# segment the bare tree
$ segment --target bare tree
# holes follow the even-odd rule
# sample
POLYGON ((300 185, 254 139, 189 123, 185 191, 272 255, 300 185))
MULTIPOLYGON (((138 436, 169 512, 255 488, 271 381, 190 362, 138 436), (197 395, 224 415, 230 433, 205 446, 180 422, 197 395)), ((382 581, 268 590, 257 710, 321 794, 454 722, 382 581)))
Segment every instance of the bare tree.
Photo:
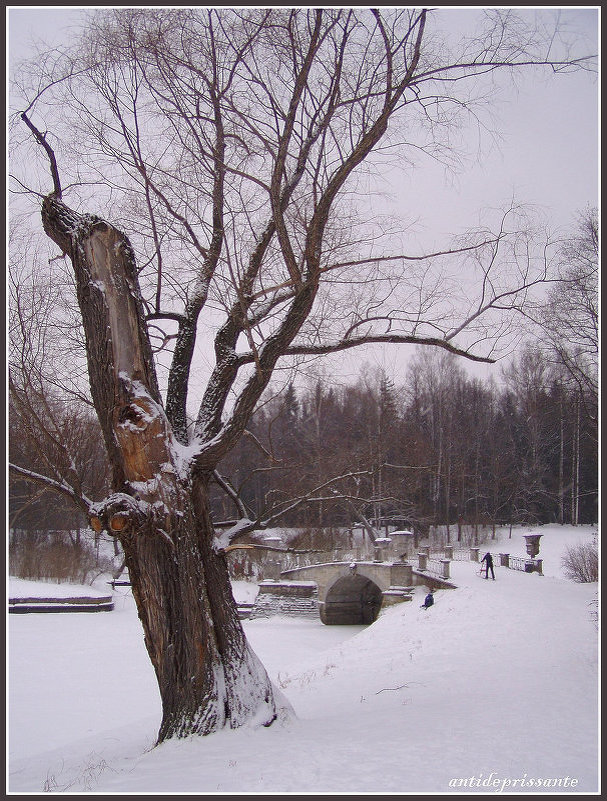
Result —
MULTIPOLYGON (((9 361, 8 380, 9 402, 11 488, 14 480, 30 488, 20 503, 11 491, 11 518, 18 514, 22 503, 28 505, 28 496, 35 497, 41 490, 47 494, 49 489, 62 495, 77 512, 76 520, 87 519, 91 497, 99 497, 107 491, 107 464, 101 443, 98 422, 82 381, 81 368, 86 366, 86 355, 77 325, 65 300, 71 293, 63 270, 42 266, 42 255, 21 223, 14 220, 10 233, 8 297, 9 311, 8 343, 9 361)), ((53 528, 66 528, 55 518, 53 528)), ((72 517, 63 503, 64 517, 72 517)))
POLYGON ((559 368, 568 376, 570 382, 578 389, 581 399, 586 405, 586 412, 596 420, 598 405, 599 304, 599 229, 597 208, 589 208, 580 215, 577 233, 563 243, 559 255, 560 271, 559 280, 554 284, 543 310, 541 325, 547 337, 547 346, 559 368))
MULTIPOLYGON (((246 640, 231 593, 224 552, 216 542, 207 491, 219 461, 236 444, 279 363, 289 358, 334 353, 371 343, 421 343, 478 360, 488 360, 531 289, 547 275, 544 251, 532 257, 531 237, 516 208, 508 210, 497 229, 471 232, 466 241, 433 254, 408 256, 390 251, 369 219, 360 219, 363 168, 382 147, 448 153, 448 132, 458 113, 474 109, 466 88, 496 70, 542 66, 555 70, 585 66, 587 60, 551 56, 549 41, 509 12, 488 11, 486 36, 463 39, 456 54, 432 41, 430 12, 424 9, 132 9, 107 10, 92 16, 77 50, 40 76, 21 116, 51 166, 54 190, 41 192, 43 229, 73 264, 87 347, 90 387, 112 469, 112 493, 90 509, 92 524, 121 539, 148 651, 157 676, 164 710, 158 740, 255 722, 269 726, 285 706, 246 640), (470 257, 476 272, 466 286, 457 281, 463 257, 470 257), (114 223, 78 210, 93 204, 113 212, 114 223), (206 328, 214 331, 213 345, 199 352, 195 337, 206 328), (204 384, 197 372, 201 359, 209 365, 204 384), (188 409, 196 401, 197 413, 189 426, 188 409), (403 141, 406 124, 418 138, 403 141), (39 118, 53 133, 40 131, 39 118)), ((223 532, 222 545, 239 531, 223 532)))

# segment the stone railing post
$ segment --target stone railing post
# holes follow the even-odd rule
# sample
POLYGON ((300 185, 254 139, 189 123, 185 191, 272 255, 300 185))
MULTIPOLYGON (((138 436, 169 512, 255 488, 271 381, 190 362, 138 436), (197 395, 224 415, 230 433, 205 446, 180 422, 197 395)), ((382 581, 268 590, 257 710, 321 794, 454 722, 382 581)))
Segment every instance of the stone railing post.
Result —
POLYGON ((499 554, 500 558, 500 566, 503 566, 509 568, 509 554, 507 553, 501 553, 499 554))
POLYGON ((425 554, 428 558, 430 555, 431 548, 428 544, 428 546, 420 546, 419 551, 420 549, 420 552, 425 554))
POLYGON ((442 566, 442 570, 441 574, 444 579, 450 579, 450 559, 441 559, 440 561, 442 566))
POLYGON ((448 544, 444 546, 444 555, 445 559, 452 560, 454 559, 454 546, 450 544, 448 544))
POLYGON ((421 570, 426 570, 427 568, 427 561, 428 557, 426 553, 420 552, 418 554, 418 569, 421 570))
POLYGON ((470 560, 473 562, 479 562, 479 554, 480 548, 478 547, 471 547, 470 550, 470 560))

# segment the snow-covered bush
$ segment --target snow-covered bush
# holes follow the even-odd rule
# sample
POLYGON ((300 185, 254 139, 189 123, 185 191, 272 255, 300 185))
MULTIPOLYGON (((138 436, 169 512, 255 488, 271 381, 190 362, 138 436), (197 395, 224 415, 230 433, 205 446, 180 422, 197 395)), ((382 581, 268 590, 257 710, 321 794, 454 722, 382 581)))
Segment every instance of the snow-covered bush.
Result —
POLYGON ((580 543, 576 545, 567 547, 562 558, 562 564, 566 577, 572 580, 581 583, 593 582, 598 581, 599 572, 598 557, 598 544, 596 540, 592 542, 580 543))

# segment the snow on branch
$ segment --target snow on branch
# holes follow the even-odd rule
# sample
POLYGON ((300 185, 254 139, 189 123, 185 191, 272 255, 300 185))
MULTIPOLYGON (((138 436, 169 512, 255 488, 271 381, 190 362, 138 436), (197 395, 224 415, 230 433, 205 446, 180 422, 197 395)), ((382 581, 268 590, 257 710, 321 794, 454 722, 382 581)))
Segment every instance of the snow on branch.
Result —
POLYGON ((78 508, 82 510, 88 515, 94 503, 82 493, 78 493, 70 486, 64 482, 58 481, 31 470, 20 467, 10 462, 8 466, 10 470, 29 481, 35 482, 63 495, 71 500, 78 508))

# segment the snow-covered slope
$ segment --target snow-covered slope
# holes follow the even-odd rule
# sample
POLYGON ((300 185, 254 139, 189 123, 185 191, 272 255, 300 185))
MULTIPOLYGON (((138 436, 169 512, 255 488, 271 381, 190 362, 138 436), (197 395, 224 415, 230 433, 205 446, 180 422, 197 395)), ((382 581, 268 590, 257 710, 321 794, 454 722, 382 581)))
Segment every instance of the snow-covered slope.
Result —
MULTIPOLYGON (((420 609, 425 589, 418 587, 413 601, 385 610, 371 627, 324 627, 318 622, 279 619, 244 621, 247 634, 272 676, 294 706, 296 718, 268 729, 228 731, 207 737, 166 743, 151 750, 159 720, 158 695, 130 596, 120 595, 114 612, 107 615, 25 615, 10 620, 10 792, 58 790, 76 792, 239 793, 262 792, 291 793, 556 792, 595 792, 598 787, 598 645, 592 605, 598 585, 579 585, 561 578, 560 554, 568 542, 591 538, 591 529, 544 528, 540 556, 544 557, 545 577, 496 568, 496 582, 478 577, 475 565, 456 561, 450 567, 459 589, 438 591, 432 609, 420 609)), ((519 530, 509 543, 490 543, 491 549, 525 554, 519 530)))

